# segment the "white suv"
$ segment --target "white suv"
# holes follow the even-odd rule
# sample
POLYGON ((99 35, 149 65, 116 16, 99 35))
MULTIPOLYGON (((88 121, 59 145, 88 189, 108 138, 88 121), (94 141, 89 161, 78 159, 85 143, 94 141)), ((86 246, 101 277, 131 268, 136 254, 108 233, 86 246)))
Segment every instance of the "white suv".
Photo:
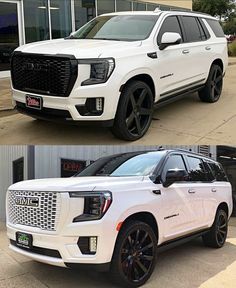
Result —
POLYGON ((223 79, 228 63, 227 41, 220 25, 216 19, 208 15, 185 12, 163 12, 159 10, 153 12, 127 12, 107 14, 95 18, 69 37, 65 39, 33 43, 18 48, 12 56, 12 82, 14 103, 18 111, 39 119, 45 119, 55 121, 71 121, 75 123, 91 123, 111 127, 112 132, 119 138, 127 140, 136 140, 142 137, 147 131, 151 123, 154 108, 167 103, 182 96, 198 90, 201 101, 212 103, 218 101, 221 95, 223 83, 223 79))
POLYGON ((66 179, 50 179, 26 181, 15 184, 10 187, 7 194, 7 232, 10 239, 10 248, 15 251, 38 261, 64 267, 73 267, 80 266, 101 269, 110 269, 110 275, 115 282, 125 286, 138 287, 145 283, 151 275, 155 265, 157 250, 175 241, 195 237, 202 236, 205 244, 210 247, 219 248, 223 246, 227 237, 228 225, 228 220, 232 212, 232 193, 231 186, 220 164, 212 160, 190 152, 181 150, 158 150, 158 151, 126 153, 99 159, 79 174, 74 177, 66 179))

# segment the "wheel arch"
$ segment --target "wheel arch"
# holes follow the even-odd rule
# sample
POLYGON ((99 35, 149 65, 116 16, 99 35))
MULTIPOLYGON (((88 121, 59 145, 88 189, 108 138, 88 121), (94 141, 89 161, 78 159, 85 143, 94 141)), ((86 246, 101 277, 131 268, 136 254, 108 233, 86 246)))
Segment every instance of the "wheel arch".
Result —
POLYGON ((155 101, 156 93, 156 89, 155 84, 153 79, 149 74, 145 73, 140 73, 142 74, 137 74, 128 79, 120 88, 120 90, 121 94, 124 88, 129 82, 134 81, 141 81, 147 84, 150 88, 153 94, 153 97, 155 101))
POLYGON ((216 65, 220 66, 223 72, 224 72, 224 64, 222 60, 223 59, 218 58, 213 61, 211 66, 215 64, 216 65))
POLYGON ((142 212, 138 212, 130 215, 126 218, 125 219, 122 224, 121 229, 119 232, 121 231, 125 224, 129 222, 129 221, 136 220, 143 222, 147 224, 151 227, 155 234, 158 241, 159 235, 159 231, 158 224, 155 217, 154 216, 151 212, 143 211, 142 212))
POLYGON ((220 209, 224 210, 229 218, 230 215, 229 214, 229 208, 227 203, 225 202, 221 202, 223 203, 220 203, 217 209, 217 211, 220 209))

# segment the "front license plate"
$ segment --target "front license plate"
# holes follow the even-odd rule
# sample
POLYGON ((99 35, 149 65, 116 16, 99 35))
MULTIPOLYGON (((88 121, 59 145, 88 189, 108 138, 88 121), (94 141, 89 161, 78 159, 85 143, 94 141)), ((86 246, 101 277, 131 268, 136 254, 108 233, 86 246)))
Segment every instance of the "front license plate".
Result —
POLYGON ((43 103, 42 99, 43 101, 42 97, 36 96, 26 95, 26 107, 34 109, 41 110, 42 108, 42 104, 43 103))
POLYGON ((16 232, 16 242, 17 246, 29 249, 32 248, 33 240, 33 238, 31 234, 28 234, 20 232, 16 232))

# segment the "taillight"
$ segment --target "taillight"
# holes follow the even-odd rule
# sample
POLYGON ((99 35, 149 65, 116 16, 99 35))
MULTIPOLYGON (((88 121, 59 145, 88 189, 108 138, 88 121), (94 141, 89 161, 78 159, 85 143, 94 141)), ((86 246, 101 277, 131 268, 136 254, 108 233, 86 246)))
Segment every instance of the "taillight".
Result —
POLYGON ((112 202, 112 196, 111 192, 109 192, 105 191, 105 192, 75 192, 70 192, 69 194, 71 198, 84 198, 84 209, 83 214, 78 216, 73 219, 73 222, 88 221, 94 220, 98 220, 102 218, 109 208, 112 202))

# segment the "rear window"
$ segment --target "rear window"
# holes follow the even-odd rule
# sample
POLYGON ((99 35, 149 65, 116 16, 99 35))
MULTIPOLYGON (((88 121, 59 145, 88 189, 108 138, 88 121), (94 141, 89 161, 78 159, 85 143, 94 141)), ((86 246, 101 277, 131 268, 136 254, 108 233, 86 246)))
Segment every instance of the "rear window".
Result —
POLYGON ((216 37, 223 38, 225 38, 224 32, 220 24, 217 20, 207 19, 205 19, 213 31, 216 37))

